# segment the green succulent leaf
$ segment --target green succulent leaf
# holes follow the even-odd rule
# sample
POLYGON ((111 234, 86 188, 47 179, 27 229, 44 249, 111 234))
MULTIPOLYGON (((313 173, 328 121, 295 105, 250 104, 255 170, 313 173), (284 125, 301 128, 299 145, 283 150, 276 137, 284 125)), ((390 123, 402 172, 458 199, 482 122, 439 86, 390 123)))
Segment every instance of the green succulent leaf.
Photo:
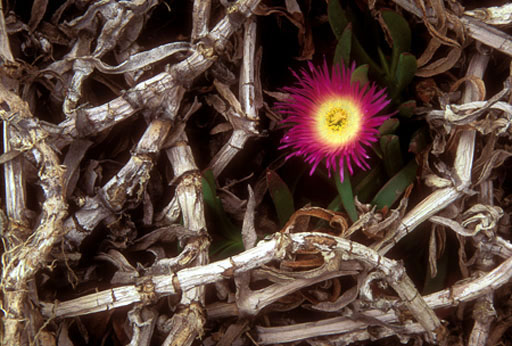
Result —
POLYGON ((329 204, 327 208, 328 209, 334 211, 340 211, 341 209, 342 204, 340 195, 338 194, 329 204))
POLYGON ((409 53, 401 53, 398 59, 398 64, 396 69, 395 78, 396 90, 393 96, 397 96, 413 79, 417 69, 416 57, 409 53))
POLYGON ((399 105, 398 109, 399 111, 400 116, 406 117, 409 118, 413 115, 416 108, 416 101, 414 100, 408 100, 399 105))
POLYGON ((386 206, 391 207, 398 199, 409 185, 414 182, 416 176, 416 172, 418 167, 415 161, 416 160, 412 160, 389 180, 379 191, 375 196, 371 202, 371 204, 376 205, 379 210, 386 206))
POLYGON ((352 74, 351 79, 351 83, 359 82, 359 86, 363 86, 369 82, 368 76, 369 66, 368 64, 364 64, 357 67, 352 74))
POLYGON ((275 208, 281 227, 288 221, 290 217, 295 211, 294 203, 292 194, 290 190, 286 184, 275 171, 271 170, 267 170, 266 176, 267 186, 275 208))
POLYGON ((384 71, 384 72, 388 77, 388 79, 391 74, 387 59, 384 53, 380 47, 377 47, 377 51, 379 56, 380 63, 384 71))
POLYGON ((348 25, 348 21, 346 11, 342 8, 339 0, 331 0, 328 4, 328 19, 331 26, 333 32, 337 39, 340 39, 346 26, 348 25))
POLYGON ((340 64, 342 61, 345 66, 348 66, 350 62, 350 57, 352 42, 352 25, 349 23, 346 27, 341 36, 337 44, 335 51, 334 60, 334 64, 340 64))
POLYGON ((241 230, 233 224, 225 212, 221 202, 216 193, 216 188, 215 179, 211 170, 208 170, 203 173, 202 182, 202 190, 205 203, 211 210, 216 224, 219 225, 223 236, 232 240, 241 240, 241 230))
MULTIPOLYGON (((388 118, 379 128, 379 132, 381 136, 392 134, 396 131, 400 124, 399 120, 396 118, 388 118)), ((371 148, 377 156, 378 158, 383 159, 384 159, 384 154, 381 148, 381 147, 380 143, 373 143, 371 148)))
POLYGON ((394 11, 385 9, 381 11, 382 18, 385 24, 386 24, 387 30, 392 41, 392 49, 391 66, 390 70, 391 74, 394 74, 397 66, 400 54, 409 51, 411 46, 411 31, 407 22, 403 17, 394 11))
POLYGON ((400 124, 399 120, 395 118, 388 118, 379 128, 379 132, 381 135, 392 134, 396 131, 400 124))
POLYGON ((386 172, 389 177, 393 176, 402 168, 404 164, 402 159, 402 155, 400 147, 400 141, 398 136, 393 134, 389 134, 381 136, 380 141, 380 145, 383 155, 383 160, 386 172))
POLYGON ((210 255, 216 259, 223 259, 234 255, 244 251, 244 247, 243 242, 241 236, 239 240, 228 240, 212 244, 210 251, 210 255))
POLYGON ((342 204, 345 210, 349 216, 352 222, 357 221, 358 217, 354 202, 354 197, 350 180, 350 175, 347 168, 344 166, 344 179, 341 183, 339 176, 335 174, 334 177, 339 196, 340 196, 342 204))
POLYGON ((355 190, 355 194, 361 202, 366 203, 370 201, 372 196, 374 196, 385 183, 385 173, 382 162, 373 167, 361 181, 356 185, 355 190))
POLYGON ((362 65, 366 64, 370 66, 370 67, 377 75, 379 77, 384 75, 382 68, 371 58, 362 46, 356 37, 353 37, 352 42, 352 46, 351 53, 357 62, 362 65))
MULTIPOLYGON (((339 0, 330 0, 328 3, 328 19, 332 30, 337 39, 340 40, 347 26, 351 20, 349 20, 349 15, 345 9, 341 5, 339 0)), ((379 75, 383 74, 382 70, 368 54, 364 49, 358 39, 352 35, 351 40, 352 41, 350 51, 351 56, 360 64, 366 64, 370 65, 371 69, 379 75)))

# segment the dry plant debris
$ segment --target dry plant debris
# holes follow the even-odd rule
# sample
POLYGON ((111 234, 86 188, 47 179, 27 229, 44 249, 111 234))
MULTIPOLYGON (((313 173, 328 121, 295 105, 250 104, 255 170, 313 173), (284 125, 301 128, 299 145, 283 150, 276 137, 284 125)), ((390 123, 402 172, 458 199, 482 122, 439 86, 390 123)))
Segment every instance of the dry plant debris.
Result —
MULTIPOLYGON (((305 176, 300 162, 288 162, 277 148, 281 117, 272 104, 287 100, 286 87, 291 75, 285 65, 305 66, 304 60, 332 58, 337 38, 351 46, 353 23, 332 35, 327 12, 336 1, 186 0, 71 0, 56 2, 36 0, 31 2, 5 1, 0 8, 0 117, 3 123, 3 192, 0 228, 2 242, 1 309, 1 345, 76 345, 80 344, 179 345, 263 345, 284 343, 318 345, 374 344, 511 345, 512 310, 511 299, 512 258, 510 160, 512 153, 512 58, 512 5, 502 2, 472 4, 461 1, 427 0, 357 1, 352 4, 379 24, 389 45, 396 39, 390 7, 414 26, 413 45, 415 77, 404 92, 416 91, 411 121, 424 124, 426 134, 410 141, 411 161, 406 167, 414 183, 392 192, 394 204, 382 206, 360 197, 365 193, 305 176), (327 208, 325 200, 337 195, 337 189, 351 192, 340 197, 347 213, 327 208), (275 171, 289 164, 293 173, 282 179, 275 171), (280 209, 279 203, 292 197, 292 203, 280 209)), ((389 133, 388 149, 400 139, 389 133)), ((369 174, 360 181, 379 181, 369 174)))

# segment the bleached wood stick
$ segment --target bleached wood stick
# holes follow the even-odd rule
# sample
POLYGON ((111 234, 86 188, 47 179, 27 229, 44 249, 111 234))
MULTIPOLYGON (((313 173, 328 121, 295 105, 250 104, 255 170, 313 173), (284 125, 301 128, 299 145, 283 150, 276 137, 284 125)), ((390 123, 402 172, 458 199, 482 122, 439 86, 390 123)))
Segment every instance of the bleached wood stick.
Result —
MULTIPOLYGON (((202 232, 206 232, 206 225, 201 178, 185 133, 182 133, 181 137, 175 145, 166 151, 167 156, 173 168, 174 175, 179 181, 176 191, 176 195, 182 215, 184 227, 195 233, 197 238, 190 238, 181 242, 181 246, 191 248, 196 257, 187 263, 181 263, 182 266, 205 266, 209 261, 208 251, 209 247, 209 241, 202 232)), ((205 303, 204 298, 205 286, 197 286, 187 290, 183 290, 180 303, 184 307, 169 320, 170 330, 163 345, 170 345, 178 339, 182 345, 189 345, 200 335, 204 333, 204 324, 206 320, 204 307, 205 303)))
MULTIPOLYGON (((509 35, 495 28, 490 26, 479 20, 466 15, 460 17, 461 22, 464 27, 467 34, 474 39, 484 44, 508 55, 512 57, 512 36, 509 35)), ((394 2, 406 10, 421 18, 422 16, 421 11, 412 0, 394 0, 394 2)), ((437 19, 433 16, 429 16, 429 20, 434 23, 437 19)))
POLYGON ((10 125, 16 135, 11 138, 11 145, 20 151, 27 151, 32 154, 38 167, 38 175, 45 199, 42 205, 41 218, 33 233, 26 239, 18 237, 16 227, 6 231, 6 238, 20 239, 17 243, 7 243, 2 256, 3 267, 0 284, 3 294, 3 310, 5 315, 3 321, 3 331, 0 342, 4 345, 16 345, 28 342, 22 338, 28 336, 22 333, 25 321, 25 310, 24 306, 28 282, 33 279, 37 271, 45 264, 50 252, 57 241, 61 239, 63 228, 63 220, 67 214, 67 205, 63 191, 64 181, 64 169, 61 165, 57 154, 47 141, 48 134, 40 127, 36 119, 32 115, 26 103, 0 83, 0 99, 17 115, 10 125))
POLYGON ((277 233, 271 240, 261 241, 258 246, 230 258, 203 266, 184 269, 175 274, 154 276, 142 279, 139 284, 115 288, 60 303, 43 303, 42 314, 48 317, 69 317, 83 315, 111 309, 139 302, 152 295, 162 296, 175 294, 203 285, 224 279, 231 276, 236 272, 245 272, 276 259, 280 259, 286 255, 287 237, 277 233))
POLYGON ((438 340, 442 335, 444 329, 434 312, 429 308, 408 277, 402 265, 395 261, 381 256, 376 252, 360 244, 344 239, 321 233, 312 233, 306 232, 293 234, 278 233, 270 240, 262 241, 255 247, 233 257, 207 265, 184 269, 173 275, 158 276, 142 278, 139 285, 122 287, 100 292, 58 304, 44 304, 43 311, 46 316, 67 317, 91 313, 122 306, 148 299, 176 293, 217 281, 235 274, 245 272, 269 261, 282 258, 300 249, 309 250, 317 249, 326 259, 335 258, 335 253, 343 254, 337 259, 357 261, 370 268, 375 268, 382 272, 388 284, 397 292, 402 302, 424 328, 432 341, 438 340))
MULTIPOLYGON (((208 69, 216 58, 216 50, 222 50, 228 39, 238 26, 244 23, 239 21, 252 13, 259 0, 240 0, 230 7, 226 16, 204 37, 195 46, 193 52, 188 58, 173 66, 169 70, 139 84, 121 96, 101 106, 77 112, 78 116, 87 117, 89 135, 110 127, 132 115, 139 109, 144 109, 152 106, 152 100, 156 100, 159 105, 163 96, 171 103, 166 108, 173 106, 175 111, 167 109, 164 115, 168 121, 172 122, 181 102, 183 91, 182 85, 187 84, 208 69)), ((68 249, 76 248, 92 231, 101 221, 111 213, 110 207, 114 205, 114 210, 123 206, 126 200, 126 195, 116 194, 125 190, 134 191, 143 177, 148 174, 153 164, 151 158, 147 156, 142 157, 137 154, 125 165, 121 171, 106 184, 98 195, 92 198, 87 198, 84 206, 71 217, 67 219, 65 224, 67 244, 68 249), (116 193, 109 193, 110 189, 116 193)), ((156 152, 169 129, 163 130, 163 124, 153 124, 159 128, 159 137, 155 140, 152 128, 147 130, 141 141, 147 142, 151 152, 156 152)), ((79 135, 74 119, 68 120, 59 125, 65 135, 74 137, 79 135)))
POLYGON ((208 27, 211 9, 211 0, 194 0, 192 18, 192 29, 191 36, 192 42, 200 38, 208 33, 208 27))
POLYGON ((255 57, 256 35, 256 20, 253 16, 246 21, 244 28, 243 60, 240 74, 239 89, 239 102, 228 87, 219 82, 215 83, 220 94, 227 100, 231 107, 225 115, 229 120, 233 128, 233 132, 229 140, 219 151, 211 161, 210 166, 215 177, 217 177, 231 161, 243 148, 248 139, 258 134, 256 126, 259 121, 256 106, 255 79, 255 57))
MULTIPOLYGON (((480 277, 458 283, 451 287, 423 297, 425 301, 431 309, 438 309, 457 306, 461 303, 469 302, 496 290, 509 282, 512 278, 512 258, 509 258, 491 271, 480 277)), ((359 330, 365 330, 369 327, 367 322, 354 320, 348 317, 337 317, 313 322, 290 325, 282 327, 264 327, 260 326, 256 327, 258 334, 258 343, 265 344, 283 343, 296 341, 314 337, 347 333, 353 332, 359 330)), ((393 312, 384 312, 380 310, 372 310, 364 312, 364 316, 377 320, 385 324, 398 323, 399 317, 393 312)))
MULTIPOLYGON (((24 214, 26 210, 25 183, 25 174, 22 168, 23 164, 23 157, 17 157, 5 163, 3 168, 4 172, 5 200, 5 204, 6 214, 12 222, 19 223, 22 227, 26 226, 26 217, 24 214)), ((5 64, 16 64, 9 45, 9 39, 7 34, 5 20, 2 9, 2 5, 0 3, 0 56, 3 60, 5 64)), ((3 126, 3 146, 5 154, 11 150, 10 138, 14 134, 8 123, 8 119, 1 119, 4 121, 3 126)), ((3 85, 11 90, 19 90, 19 81, 13 79, 7 76, 3 76, 2 82, 10 85, 3 85)), ((14 117, 18 116, 9 110, 3 110, 6 117, 14 117)))
MULTIPOLYGON (((420 224, 462 196, 471 183, 471 171, 473 164, 475 134, 476 130, 466 130, 461 133, 454 163, 455 172, 458 185, 442 189, 438 189, 428 196, 405 215, 401 223, 393 237, 375 244, 374 248, 382 254, 387 253, 398 241, 411 232, 420 224)), ((477 54, 472 59, 466 75, 481 78, 489 60, 489 56, 477 54)), ((478 96, 471 93, 467 93, 463 102, 469 102, 473 100, 478 96)))

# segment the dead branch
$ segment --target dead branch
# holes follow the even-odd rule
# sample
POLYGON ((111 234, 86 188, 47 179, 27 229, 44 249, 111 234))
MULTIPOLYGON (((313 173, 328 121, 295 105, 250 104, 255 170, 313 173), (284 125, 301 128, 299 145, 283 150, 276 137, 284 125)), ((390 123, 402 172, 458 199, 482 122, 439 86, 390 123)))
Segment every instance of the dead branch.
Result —
MULTIPOLYGON (((461 317, 466 302, 471 302, 473 325, 467 344, 482 345, 499 339, 512 322, 500 319, 499 289, 511 281, 512 244, 508 239, 510 198, 497 188, 496 170, 511 156, 509 142, 512 137, 509 78, 500 92, 485 100, 486 86, 483 79, 492 51, 482 49, 482 44, 512 57, 512 37, 502 30, 511 23, 510 5, 465 11, 458 3, 439 0, 392 0, 399 6, 421 19, 432 38, 418 62, 417 77, 432 77, 464 64, 460 57, 471 56, 466 75, 440 93, 439 106, 418 108, 418 115, 424 115, 434 139, 431 147, 415 156, 421 163, 422 188, 432 188, 410 207, 413 185, 408 187, 395 210, 354 201, 360 219, 350 225, 344 214, 312 205, 296 211, 280 232, 267 232, 271 217, 262 206, 265 179, 237 190, 246 179, 221 181, 250 139, 267 133, 259 111, 273 112, 263 100, 260 70, 263 47, 259 47, 257 14, 282 16, 299 30, 300 59, 311 58, 314 51, 311 26, 312 3, 287 0, 284 7, 259 7, 260 0, 216 1, 195 0, 190 3, 191 33, 147 50, 139 40, 154 10, 169 4, 154 0, 64 2, 47 22, 45 18, 48 1, 34 1, 30 20, 26 25, 16 12, 0 13, 0 116, 3 123, 5 205, 6 215, 0 212, 0 228, 3 245, 1 282, 3 322, 2 344, 54 343, 71 343, 68 329, 76 322, 76 329, 86 334, 80 316, 103 312, 111 319, 125 306, 128 318, 121 324, 113 320, 114 330, 132 345, 150 345, 159 337, 164 345, 189 345, 206 334, 204 344, 229 345, 240 341, 241 334, 259 345, 305 341, 313 345, 340 344, 397 336, 402 343, 418 337, 434 344, 447 344, 450 330, 435 310, 453 307, 461 317), (210 135, 225 132, 204 163, 225 186, 219 199, 242 224, 241 237, 245 251, 210 264, 209 247, 216 234, 207 229, 206 208, 201 175, 202 162, 187 131, 202 106, 222 117, 210 135), (449 232, 454 231, 462 280, 424 296, 399 261, 385 257, 405 237, 427 221, 432 225, 428 249, 430 275, 434 276, 449 232), (81 163, 97 137, 101 139, 137 117, 142 126, 136 137, 124 142, 122 162, 103 179, 92 179, 85 194, 76 186, 85 165, 81 163), (74 273, 86 239, 103 226, 103 241, 94 258, 117 268, 111 280, 92 294, 81 287, 72 293, 78 298, 63 301, 61 292, 48 293, 35 286, 53 278, 54 264, 65 271, 71 286, 94 283, 98 268, 92 264, 84 273, 74 273), (44 85, 62 117, 52 123, 40 120, 37 83, 44 85), (273 314, 298 308, 340 315, 300 324, 294 317, 272 320, 273 314), (97 101, 87 95, 87 84, 99 79, 114 95, 97 101), (16 48, 25 54, 34 45, 42 55, 29 63, 13 55, 10 47, 19 39, 27 41, 16 48), (218 300, 206 305, 207 284, 214 284, 218 300), (142 251, 155 257, 153 261, 140 262, 131 255, 142 251), (430 63, 442 45, 448 52, 445 57, 430 63), (465 83, 460 104, 455 104, 455 90, 465 83), (477 41, 477 53, 465 54, 471 46, 467 36, 477 41), (139 206, 144 214, 142 221, 130 219, 139 206), (208 335, 206 324, 215 321, 220 327, 208 335), (164 195, 155 213, 152 195, 164 195), (69 12, 82 13, 66 22, 60 19, 69 12), (33 196, 25 193, 35 186, 43 188, 33 196), (53 54, 53 47, 69 47, 65 52, 53 54), (274 233, 257 242, 258 234, 274 233), (157 191, 170 181, 168 191, 157 191)), ((266 91, 267 95, 282 99, 283 93, 266 91)), ((277 117, 269 116, 271 130, 277 117)), ((111 160, 101 155, 92 161, 111 160)), ((312 19, 325 23, 325 16, 312 19)), ((100 170, 85 173, 102 175, 100 170)))

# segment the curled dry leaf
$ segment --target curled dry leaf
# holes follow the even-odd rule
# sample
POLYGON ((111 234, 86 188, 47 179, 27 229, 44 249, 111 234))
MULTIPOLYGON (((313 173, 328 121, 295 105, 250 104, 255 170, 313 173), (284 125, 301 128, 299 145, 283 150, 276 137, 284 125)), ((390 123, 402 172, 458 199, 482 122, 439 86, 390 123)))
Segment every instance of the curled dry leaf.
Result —
POLYGON ((249 195, 245 213, 243 221, 242 230, 242 238, 244 245, 244 249, 249 249, 255 246, 257 237, 254 221, 255 217, 255 211, 256 203, 254 195, 252 188, 248 184, 248 191, 249 195))
POLYGON ((512 156, 512 152, 502 149, 498 149, 493 151, 487 156, 482 158, 475 163, 474 173, 477 178, 475 185, 478 185, 491 176, 492 169, 496 168, 500 166, 504 163, 506 159, 512 156))
POLYGON ((298 30, 298 41, 301 47, 301 55, 296 59, 303 60, 310 60, 314 53, 315 49, 312 37, 312 31, 309 24, 306 20, 296 0, 287 0, 286 3, 287 9, 278 6, 272 7, 262 4, 258 8, 256 14, 266 16, 273 14, 277 14, 286 17, 298 30))
POLYGON ((471 226, 474 228, 474 232, 477 233, 483 230, 494 230, 496 227, 499 220, 503 215, 503 209, 499 207, 495 206, 486 205, 480 204, 475 204, 465 211, 462 215, 463 220, 461 224, 464 227, 471 226))
POLYGON ((462 53, 462 49, 458 47, 452 47, 446 56, 419 68, 418 69, 415 75, 419 77, 430 77, 441 74, 449 70, 453 67, 459 62, 462 53))
POLYGON ((482 101, 485 100, 486 92, 485 84, 484 84, 483 80, 474 76, 466 76, 456 81, 450 88, 450 92, 454 92, 455 91, 459 88, 461 84, 467 81, 471 82, 476 88, 480 96, 478 101, 482 101))

